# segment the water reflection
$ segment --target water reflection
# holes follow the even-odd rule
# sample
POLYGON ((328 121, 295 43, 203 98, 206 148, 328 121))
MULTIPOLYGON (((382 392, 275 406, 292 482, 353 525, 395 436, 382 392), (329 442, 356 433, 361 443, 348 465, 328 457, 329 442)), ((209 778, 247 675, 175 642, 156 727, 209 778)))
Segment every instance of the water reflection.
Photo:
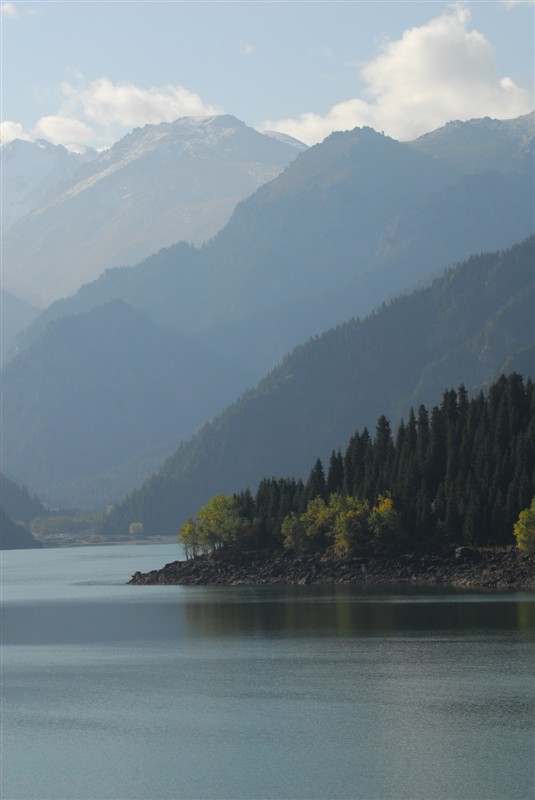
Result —
POLYGON ((443 635, 453 632, 456 636, 474 631, 526 631, 535 634, 535 595, 527 593, 511 594, 488 594, 436 591, 418 591, 405 587, 381 587, 379 592, 370 587, 168 587, 129 587, 126 598, 109 601, 51 601, 4 604, 2 612, 2 644, 45 644, 175 640, 196 637, 319 637, 392 636, 428 633, 443 635))
POLYGON ((286 586, 257 588, 245 587, 214 590, 213 596, 206 590, 186 589, 181 598, 180 613, 188 635, 247 636, 387 636, 401 633, 446 632, 466 633, 472 630, 508 630, 521 629, 535 631, 535 598, 528 596, 472 595, 449 593, 441 590, 434 594, 415 592, 397 587, 386 587, 379 596, 366 587, 319 587, 307 588, 286 586))

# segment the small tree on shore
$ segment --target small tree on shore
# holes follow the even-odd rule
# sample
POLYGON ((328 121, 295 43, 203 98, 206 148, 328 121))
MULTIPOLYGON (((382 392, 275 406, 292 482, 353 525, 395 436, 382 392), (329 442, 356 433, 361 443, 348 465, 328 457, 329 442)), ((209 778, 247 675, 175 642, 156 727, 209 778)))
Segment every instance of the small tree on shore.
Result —
POLYGON ((246 549, 251 543, 251 524, 239 514, 237 502, 233 496, 217 495, 209 500, 207 504, 200 509, 195 518, 189 518, 184 524, 179 532, 179 538, 186 548, 186 558, 191 554, 194 558, 199 552, 206 553, 218 550, 222 548, 241 548, 246 549))
POLYGON ((129 534, 133 536, 141 536, 144 532, 144 525, 140 522, 132 522, 129 527, 129 534))
POLYGON ((535 554, 535 496, 530 507, 520 512, 517 522, 514 525, 514 533, 518 549, 529 554, 535 554))

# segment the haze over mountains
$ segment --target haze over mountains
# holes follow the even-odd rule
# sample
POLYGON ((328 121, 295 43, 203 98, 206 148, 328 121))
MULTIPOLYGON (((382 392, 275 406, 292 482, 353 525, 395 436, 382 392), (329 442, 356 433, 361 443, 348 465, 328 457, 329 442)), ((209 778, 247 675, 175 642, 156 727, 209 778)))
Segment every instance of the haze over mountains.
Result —
POLYGON ((83 153, 71 152, 61 145, 55 145, 43 139, 32 142, 16 139, 1 148, 2 182, 2 230, 4 235, 14 223, 41 205, 46 204, 51 195, 72 178, 82 164, 88 163, 97 157, 97 152, 87 148, 83 153))
POLYGON ((52 305, 28 332, 30 338, 54 317, 78 312, 117 297, 148 311, 156 322, 194 334, 223 355, 232 352, 254 366, 258 379, 299 342, 355 314, 365 314, 386 299, 473 253, 509 246, 527 236, 533 230, 533 165, 528 153, 533 141, 533 114, 507 123, 489 120, 458 123, 407 145, 365 128, 329 136, 324 142, 302 153, 281 175, 239 204, 226 227, 201 250, 180 244, 163 250, 131 270, 108 270, 100 279, 82 288, 75 297, 52 305), (460 138, 460 162, 470 161, 471 152, 478 165, 474 173, 451 163, 456 139, 460 138), (506 140, 510 158, 503 155, 506 140))
POLYGON ((103 531, 126 532, 131 521, 141 520, 147 533, 172 532, 213 495, 253 489, 263 477, 301 477, 319 455, 326 463, 332 449, 345 448, 351 435, 366 426, 372 431, 380 413, 390 418, 394 432, 402 416, 406 418, 410 408, 435 401, 445 386, 464 385, 470 392, 479 391, 504 371, 517 371, 535 377, 535 352, 533 328, 535 236, 507 251, 475 256, 438 278, 430 287, 396 299, 362 321, 352 320, 297 348, 253 390, 249 392, 179 448, 158 473, 104 517, 103 531))
POLYGON ((43 335, 4 368, 2 378, 3 438, 1 459, 18 482, 32 486, 45 499, 81 507, 107 503, 128 490, 143 476, 156 469, 184 436, 190 434, 236 396, 235 387, 248 381, 243 368, 214 355, 184 334, 161 328, 142 311, 135 310, 118 299, 78 316, 62 318, 50 324, 43 335))
MULTIPOLYGON (((4 424, 10 432, 2 463, 6 472, 53 504, 103 507, 140 483, 172 453, 178 442, 260 378, 296 345, 332 326, 365 315, 391 297, 428 281, 445 267, 471 255, 512 246, 533 232, 533 114, 513 121, 479 120, 452 124, 406 145, 366 128, 334 135, 298 156, 283 173, 239 204, 226 227, 201 249, 182 243, 163 249, 134 268, 110 270, 70 298, 53 303, 19 338, 18 353, 3 373, 4 424), (168 353, 165 369, 157 354, 168 353), (170 343, 185 342, 182 351, 170 343)), ((446 382, 441 367, 427 367, 425 385, 431 385, 430 370, 436 369, 436 395, 423 399, 432 404, 447 385, 483 383, 510 358, 517 362, 533 334, 525 313, 518 313, 519 334, 512 339, 486 316, 468 337, 475 354, 482 346, 484 324, 500 331, 485 362, 488 375, 467 357, 446 382)), ((372 417, 391 409, 402 414, 415 386, 385 386, 368 379, 372 417), (397 395, 398 406, 383 403, 387 391, 397 395)), ((396 352, 402 371, 412 357, 412 345, 403 344, 411 331, 413 311, 384 317, 403 349, 396 352)), ((452 311, 445 327, 420 334, 425 337, 444 337, 442 356, 454 352, 458 322, 452 311)), ((378 371, 385 355, 372 338, 362 341, 363 356, 378 371)), ((234 437, 256 440, 241 424, 225 428, 225 447, 233 453, 234 437)), ((329 370, 344 362, 344 337, 329 355, 334 365, 318 367, 320 385, 329 370)), ((286 431, 284 418, 278 419, 275 400, 267 429, 277 449, 276 430, 286 431)), ((238 456, 252 477, 263 462, 251 453, 238 456)), ((205 473, 200 467, 187 490, 192 498, 199 496, 205 473)), ((281 443, 281 474, 293 471, 295 461, 282 462, 286 449, 281 443)), ((312 394, 320 391, 309 376, 305 382, 312 394)), ((263 417, 253 412, 253 423, 264 429, 263 417)), ((187 460, 197 459, 198 445, 192 445, 187 460)), ((360 421, 357 405, 352 428, 369 423, 360 421)), ((228 469, 216 454, 213 468, 228 469)), ((295 413, 305 401, 298 392, 295 413)), ((324 447, 311 444, 314 457, 324 447)), ((271 392, 259 391, 266 403, 271 392)), ((299 464, 311 463, 308 452, 299 464)), ((517 292, 530 292, 524 283, 517 292)), ((317 419, 309 424, 323 429, 317 419)))
POLYGON ((17 335, 35 319, 39 315, 40 310, 21 300, 0 287, 1 328, 0 345, 0 365, 1 367, 11 351, 17 335))
POLYGON ((9 549, 34 548, 42 546, 21 523, 26 523, 46 512, 44 507, 38 499, 30 496, 27 490, 18 486, 0 471, 0 550, 9 549))
POLYGON ((453 121, 438 129, 423 135, 412 143, 419 150, 469 172, 483 172, 490 169, 500 171, 532 169, 535 111, 520 117, 510 120, 499 120, 486 117, 482 119, 474 119, 467 122, 453 121))
MULTIPOLYGON (((134 264, 160 248, 182 240, 200 244, 211 237, 226 223, 238 201, 250 194, 260 185, 276 176, 305 146, 289 138, 284 141, 259 133, 231 116, 180 119, 137 129, 75 171, 65 166, 65 160, 82 158, 45 143, 13 142, 1 151, 8 170, 8 197, 21 178, 23 159, 26 175, 31 174, 37 154, 51 150, 61 156, 47 175, 47 191, 40 203, 35 202, 39 184, 30 196, 18 198, 15 191, 9 210, 11 220, 19 220, 5 231, 3 257, 3 286, 19 297, 40 306, 70 294, 85 282, 96 279, 106 267, 134 264), (63 181, 57 180, 62 168, 63 181)), ((44 169, 40 161, 35 170, 44 169)))

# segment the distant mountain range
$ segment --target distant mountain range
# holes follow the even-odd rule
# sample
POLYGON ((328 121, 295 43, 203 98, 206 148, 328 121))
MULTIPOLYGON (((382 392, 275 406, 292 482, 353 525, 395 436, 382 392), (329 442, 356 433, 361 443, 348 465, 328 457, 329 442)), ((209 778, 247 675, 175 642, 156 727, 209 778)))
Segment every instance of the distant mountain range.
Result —
POLYGON ((47 203, 54 192, 61 191, 61 186, 69 183, 81 165, 89 163, 97 157, 97 151, 88 148, 84 153, 71 152, 61 145, 55 145, 45 140, 29 141, 16 139, 1 148, 0 155, 2 174, 2 230, 4 235, 13 224, 38 207, 47 203))
POLYGON ((380 411, 389 417, 394 430, 410 408, 439 401, 444 386, 464 385, 471 392, 484 388, 503 371, 517 370, 528 376, 535 377, 535 351, 533 325, 535 236, 507 251, 475 256, 436 280, 430 287, 396 299, 362 321, 352 320, 297 348, 256 387, 180 447, 159 472, 105 516, 101 529, 108 533, 125 532, 132 521, 142 521, 148 534, 176 532, 184 520, 215 494, 236 492, 249 487, 254 491, 260 479, 273 476, 303 477, 319 454, 326 460, 333 449, 344 447, 356 429, 373 428, 380 411))
POLYGON ((467 122, 453 121, 438 129, 422 136, 411 144, 421 151, 441 159, 455 167, 471 173, 490 170, 509 171, 522 171, 526 168, 532 168, 535 119, 535 111, 511 120, 498 120, 487 117, 482 119, 474 119, 467 122))
POLYGON ((159 466, 184 436, 190 435, 226 403, 236 398, 235 386, 247 383, 243 367, 215 356, 185 335, 159 326, 144 313, 116 300, 78 316, 62 318, 50 324, 42 336, 3 369, 1 395, 3 415, 2 444, 2 464, 12 478, 27 485, 52 505, 70 504, 79 507, 100 506, 117 498, 159 466))
POLYGON ((2 150, 3 169, 9 174, 3 193, 6 212, 13 223, 5 232, 3 248, 3 286, 17 296, 39 307, 75 291, 83 284, 96 278, 108 267, 134 264, 159 249, 182 240, 200 244, 209 239, 227 222, 237 203, 267 181, 278 175, 305 146, 295 140, 281 141, 258 132, 231 116, 180 118, 173 123, 146 126, 127 135, 104 153, 98 154, 74 171, 75 156, 62 148, 53 148, 54 164, 41 183, 37 180, 44 168, 37 155, 49 152, 54 146, 43 143, 12 142, 2 150), (19 190, 24 170, 24 180, 33 190, 25 194, 19 190), (35 202, 40 191, 42 202, 35 202))
MULTIPOLYGON (((101 506, 132 488, 159 466, 180 440, 261 378, 298 344, 355 316, 364 316, 394 296, 423 285, 448 266, 476 253, 509 247, 533 232, 533 162, 524 156, 533 144, 533 115, 508 122, 481 120, 453 124, 406 145, 365 128, 332 135, 324 142, 301 153, 284 172, 239 204, 226 227, 201 249, 182 243, 165 248, 133 268, 111 269, 71 297, 50 305, 18 339, 18 353, 3 371, 4 425, 10 439, 2 451, 3 469, 56 505, 101 506), (128 347, 131 332, 153 326, 149 338, 132 336, 140 352, 135 379, 127 370, 136 365, 135 348, 128 347), (185 349, 170 355, 166 373, 157 354, 181 338, 185 349), (473 172, 462 166, 478 151, 473 172), (123 409, 140 401, 131 418, 123 409), (174 415, 166 410, 169 401, 181 410, 174 415), (213 380, 204 382, 207 368, 213 380)), ((470 371, 440 382, 436 390, 474 378, 470 371)), ((399 323, 397 334, 402 344, 411 325, 409 317, 399 323)), ((375 394, 377 412, 385 407, 375 394)), ((496 356, 493 369, 502 365, 496 356)))
POLYGON ((534 230, 533 161, 525 156, 533 141, 533 115, 510 121, 480 120, 453 124, 406 145, 367 129, 335 134, 299 155, 283 173, 239 204, 226 227, 201 250, 180 244, 162 250, 132 269, 110 269, 98 280, 81 288, 74 297, 55 303, 38 318, 18 344, 23 347, 54 318, 84 311, 117 297, 148 312, 156 322, 192 334, 225 358, 231 353, 261 376, 296 344, 356 314, 365 315, 388 298, 417 285, 471 254, 510 246, 528 236, 534 230), (452 163, 457 138, 461 162, 470 161, 469 155, 481 144, 474 173, 452 163), (500 152, 489 144, 500 131, 500 152))

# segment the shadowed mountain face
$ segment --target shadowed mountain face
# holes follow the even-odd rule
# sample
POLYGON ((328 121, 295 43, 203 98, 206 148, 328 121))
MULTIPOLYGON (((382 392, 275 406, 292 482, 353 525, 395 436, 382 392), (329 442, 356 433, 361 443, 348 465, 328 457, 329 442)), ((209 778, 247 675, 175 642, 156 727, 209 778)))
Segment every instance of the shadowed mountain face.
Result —
POLYGON ((256 486, 263 477, 294 475, 301 478, 318 456, 326 459, 333 448, 344 447, 355 429, 372 428, 380 413, 388 415, 394 429, 412 405, 437 403, 445 386, 465 385, 468 390, 480 389, 507 368, 523 364, 527 376, 535 375, 533 322, 535 237, 510 250, 473 257, 437 280, 431 286, 393 301, 362 321, 353 320, 297 348, 255 388, 180 447, 159 472, 104 518, 103 530, 111 533, 126 530, 130 522, 139 519, 152 534, 174 531, 210 497, 221 492, 229 493, 256 486))
MULTIPOLYGON (((80 285, 97 277, 108 267, 134 264, 162 247, 184 240, 199 244, 212 237, 227 221, 239 201, 276 176, 297 156, 299 143, 290 144, 259 133, 231 116, 202 118, 182 118, 173 123, 146 126, 131 133, 59 185, 6 232, 3 253, 3 280, 5 287, 21 297, 41 306, 76 291, 80 285)), ((8 208, 12 196, 8 191, 6 197, 8 208)))
POLYGON ((3 371, 1 392, 3 415, 2 460, 4 470, 20 482, 29 484, 42 497, 60 505, 69 502, 85 507, 115 499, 159 465, 185 434, 190 434, 217 411, 222 397, 228 402, 235 397, 234 386, 246 382, 241 367, 214 357, 180 333, 159 327, 142 312, 133 309, 119 300, 77 317, 67 317, 53 323, 31 347, 7 365, 3 371))
POLYGON ((4 363, 12 348, 18 334, 28 326, 39 314, 39 310, 12 295, 0 287, 0 325, 1 329, 0 336, 0 366, 4 363))
POLYGON ((38 498, 30 496, 28 489, 25 487, 21 487, 9 479, 7 476, 0 472, 0 505, 4 511, 11 519, 24 522, 29 522, 36 517, 45 514, 45 508, 38 498))
POLYGON ((12 521, 0 506, 0 550, 38 548, 42 547, 41 543, 36 541, 32 535, 22 526, 12 521))

